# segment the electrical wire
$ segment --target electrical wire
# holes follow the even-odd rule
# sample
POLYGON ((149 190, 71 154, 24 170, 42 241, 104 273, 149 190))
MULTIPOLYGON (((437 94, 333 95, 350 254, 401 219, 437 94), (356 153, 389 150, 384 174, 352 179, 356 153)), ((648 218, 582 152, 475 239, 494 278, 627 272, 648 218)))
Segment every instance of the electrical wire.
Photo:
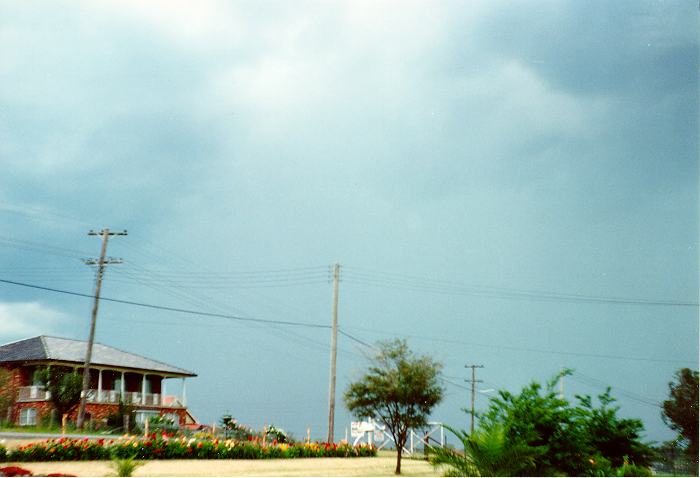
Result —
POLYGON ((603 354, 598 354, 582 352, 573 352, 539 349, 534 348, 503 345, 478 343, 440 337, 389 332, 380 330, 357 327, 345 327, 356 330, 362 330, 388 336, 397 336, 422 340, 480 347, 486 348, 510 350, 567 356, 575 356, 596 358, 620 360, 641 361, 664 363, 696 363, 692 361, 669 359, 660 359, 644 357, 639 357, 603 354))
MULTIPOLYGON (((100 300, 147 308, 187 314, 227 319, 232 320, 260 323, 318 328, 328 329, 332 327, 325 324, 318 324, 288 321, 278 320, 272 320, 238 316, 227 314, 222 314, 171 307, 127 300, 104 297, 100 297, 100 300)), ((25 287, 87 298, 94 298, 93 295, 53 288, 1 279, 0 282, 25 287)))
POLYGON ((662 405, 653 399, 639 395, 639 394, 624 389, 616 386, 611 386, 603 381, 586 375, 574 370, 570 378, 575 381, 582 384, 606 390, 609 388, 616 391, 619 395, 642 404, 655 407, 662 408, 662 405))
POLYGON ((350 266, 344 266, 343 279, 346 283, 403 289, 414 291, 454 295, 464 295, 503 299, 532 300, 554 302, 577 303, 623 304, 634 305, 667 306, 681 306, 698 307, 698 301, 663 300, 617 297, 606 297, 536 290, 499 287, 483 285, 472 285, 451 281, 447 281, 415 276, 408 276, 378 271, 364 272, 369 269, 354 268, 350 266))

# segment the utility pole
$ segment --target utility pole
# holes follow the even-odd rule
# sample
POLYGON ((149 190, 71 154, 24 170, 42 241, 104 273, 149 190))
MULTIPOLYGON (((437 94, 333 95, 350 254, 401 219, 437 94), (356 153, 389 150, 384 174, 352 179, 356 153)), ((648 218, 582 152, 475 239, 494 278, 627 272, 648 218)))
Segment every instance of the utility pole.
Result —
POLYGON ((102 238, 102 244, 99 260, 89 259, 83 261, 88 265, 98 265, 96 280, 94 299, 87 346, 84 365, 81 398, 76 426, 79 430, 83 427, 87 397, 90 379, 89 371, 91 360, 99 301, 100 294, 105 265, 112 264, 118 264, 122 262, 120 259, 109 258, 105 257, 106 253, 108 240, 110 236, 123 236, 127 235, 127 231, 113 232, 106 228, 99 232, 91 230, 87 235, 94 236, 100 235, 102 238))
POLYGON ((336 375, 337 342, 338 320, 338 302, 340 274, 340 264, 336 263, 332 265, 333 281, 332 323, 331 347, 330 366, 329 393, 328 437, 326 442, 330 443, 334 443, 334 423, 335 401, 336 375))
POLYGON ((472 380, 464 380, 468 383, 471 382, 471 416, 470 431, 470 435, 473 435, 474 431, 475 402, 476 388, 476 384, 477 382, 481 383, 484 380, 476 380, 476 376, 475 371, 476 368, 484 368, 484 365, 465 365, 465 368, 472 368, 472 380))

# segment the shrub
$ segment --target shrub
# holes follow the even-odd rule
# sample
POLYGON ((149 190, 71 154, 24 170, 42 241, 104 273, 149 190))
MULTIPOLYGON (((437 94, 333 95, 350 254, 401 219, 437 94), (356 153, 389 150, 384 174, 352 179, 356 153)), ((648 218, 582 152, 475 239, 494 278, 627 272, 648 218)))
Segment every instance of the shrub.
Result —
POLYGON ((115 471, 116 477, 130 477, 137 467, 138 468, 144 464, 131 458, 118 458, 112 460, 111 466, 115 471))
POLYGON ((287 443, 290 441, 286 432, 283 430, 274 426, 275 425, 269 425, 265 430, 265 434, 268 439, 274 440, 278 443, 287 443))
POLYGON ((0 445, 0 462, 6 461, 7 454, 7 450, 5 446, 1 444, 0 445))

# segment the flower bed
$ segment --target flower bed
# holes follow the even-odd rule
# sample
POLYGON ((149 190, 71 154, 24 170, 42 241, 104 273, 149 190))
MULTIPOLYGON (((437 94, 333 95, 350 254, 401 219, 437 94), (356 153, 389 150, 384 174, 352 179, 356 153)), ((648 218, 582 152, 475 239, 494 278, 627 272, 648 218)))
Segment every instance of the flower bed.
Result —
POLYGON ((306 443, 279 444, 275 442, 266 445, 260 441, 210 440, 206 439, 182 438, 177 439, 160 436, 152 436, 148 438, 126 438, 115 440, 97 440, 61 438, 27 444, 7 453, 5 460, 11 462, 86 460, 105 460, 114 458, 161 459, 260 459, 283 458, 346 457, 357 457, 376 456, 376 448, 365 445, 353 446, 348 444, 306 443))
POLYGON ((109 448, 104 440, 73 439, 61 438, 32 443, 19 447, 15 450, 7 452, 5 460, 11 462, 55 461, 92 460, 110 459, 110 453, 109 448))

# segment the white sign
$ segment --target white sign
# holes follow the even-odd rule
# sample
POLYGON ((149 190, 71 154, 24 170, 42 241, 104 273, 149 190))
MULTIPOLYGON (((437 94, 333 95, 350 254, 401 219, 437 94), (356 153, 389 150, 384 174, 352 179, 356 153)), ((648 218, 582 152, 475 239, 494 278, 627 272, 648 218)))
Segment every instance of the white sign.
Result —
POLYGON ((351 422, 351 436, 356 438, 362 436, 366 432, 370 432, 375 430, 374 424, 370 422, 351 422))

